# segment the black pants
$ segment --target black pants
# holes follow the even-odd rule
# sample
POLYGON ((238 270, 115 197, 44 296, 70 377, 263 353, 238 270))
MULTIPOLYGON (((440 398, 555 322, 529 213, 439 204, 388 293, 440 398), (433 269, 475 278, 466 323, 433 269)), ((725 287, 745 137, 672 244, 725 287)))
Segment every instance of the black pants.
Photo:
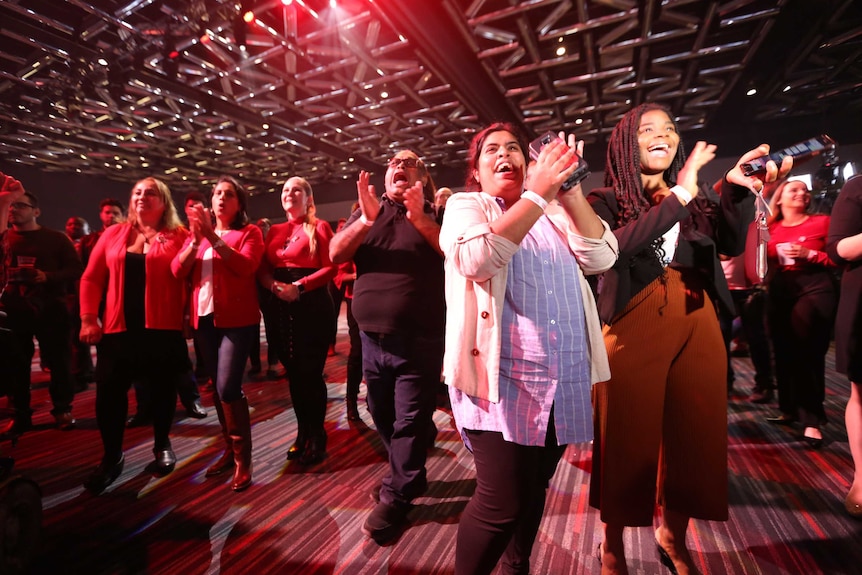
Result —
POLYGON ((37 314, 5 308, 8 315, 5 325, 12 330, 4 335, 5 344, 0 347, 0 353, 5 357, 2 363, 6 368, 7 386, 6 390, 15 412, 15 418, 29 421, 32 411, 30 407, 31 397, 30 387, 31 363, 35 352, 34 337, 38 340, 41 359, 51 369, 49 391, 53 406, 51 413, 57 415, 70 411, 74 394, 70 362, 70 339, 71 323, 66 303, 60 299, 46 303, 37 314))
MULTIPOLYGON (((763 390, 773 388, 772 354, 766 327, 766 304, 767 292, 762 289, 748 289, 744 290, 731 290, 735 306, 736 317, 740 318, 743 334, 748 345, 750 357, 755 371, 755 387, 763 390)), ((726 348, 728 365, 728 383, 732 385, 735 375, 732 366, 730 350, 730 344, 734 337, 733 328, 734 317, 722 309, 719 318, 726 348)))
MULTIPOLYGON (((324 427, 327 397, 327 390, 323 375, 331 334, 333 304, 328 290, 324 287, 304 292, 298 301, 288 303, 282 300, 276 300, 278 335, 278 356, 285 368, 289 382, 290 393, 300 432, 305 432, 308 436, 325 435, 324 427)), ((295 281, 314 271, 292 268, 277 268, 274 273, 275 279, 288 283, 295 281)))
POLYGON ((352 298, 345 298, 346 304, 346 313, 350 346, 349 352, 346 364, 346 395, 348 399, 356 399, 360 389, 360 384, 363 378, 362 355, 362 345, 359 327, 352 313, 352 298))
POLYGON ((181 331, 146 330, 136 333, 106 334, 97 347, 98 351, 96 371, 96 416, 103 444, 105 461, 116 462, 122 452, 125 423, 128 412, 128 390, 133 381, 140 381, 149 391, 154 437, 154 452, 170 448, 169 434, 175 411, 178 384, 188 371, 188 356, 186 344, 181 331))
POLYGON ((493 571, 499 560, 503 558, 502 574, 507 575, 529 575, 529 560, 543 515, 547 487, 567 446, 557 446, 552 412, 545 447, 520 445, 505 441, 501 433, 466 430, 476 465, 477 487, 460 520, 457 537, 455 575, 488 575, 493 571))

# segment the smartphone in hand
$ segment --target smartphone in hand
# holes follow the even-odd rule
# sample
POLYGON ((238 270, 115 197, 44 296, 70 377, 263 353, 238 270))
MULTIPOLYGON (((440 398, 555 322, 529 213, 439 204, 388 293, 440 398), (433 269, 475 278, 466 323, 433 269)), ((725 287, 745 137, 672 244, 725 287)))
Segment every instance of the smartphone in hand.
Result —
MULTIPOLYGON (((537 160, 539 154, 544 147, 555 141, 562 143, 566 145, 565 141, 552 131, 549 131, 532 141, 529 145, 529 155, 532 160, 537 160)), ((561 185, 561 190, 566 191, 578 184, 590 174, 589 168, 587 163, 580 155, 576 153, 576 157, 578 166, 574 173, 561 185)))

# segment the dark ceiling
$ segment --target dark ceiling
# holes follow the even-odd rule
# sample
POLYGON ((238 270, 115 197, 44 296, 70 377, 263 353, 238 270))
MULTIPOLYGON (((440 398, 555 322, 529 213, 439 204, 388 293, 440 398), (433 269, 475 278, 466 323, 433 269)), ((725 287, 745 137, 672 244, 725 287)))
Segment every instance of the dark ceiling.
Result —
POLYGON ((398 148, 412 148, 434 167, 461 168, 468 142, 477 129, 496 119, 514 121, 532 135, 549 129, 573 131, 588 142, 587 159, 601 162, 608 134, 624 111, 646 100, 666 103, 677 116, 687 140, 708 139, 732 156, 762 141, 783 146, 825 131, 841 143, 862 143, 862 3, 857 0, 729 0, 724 2, 681 0, 348 0, 239 1, 235 0, 3 0, 0 4, 0 160, 17 161, 43 169, 129 181, 145 175, 159 174, 176 190, 201 187, 223 172, 238 174, 257 192, 272 189, 290 175, 304 175, 316 184, 354 179, 359 168, 382 173, 381 164, 398 148), (240 15, 253 6, 254 20, 244 23, 240 15))

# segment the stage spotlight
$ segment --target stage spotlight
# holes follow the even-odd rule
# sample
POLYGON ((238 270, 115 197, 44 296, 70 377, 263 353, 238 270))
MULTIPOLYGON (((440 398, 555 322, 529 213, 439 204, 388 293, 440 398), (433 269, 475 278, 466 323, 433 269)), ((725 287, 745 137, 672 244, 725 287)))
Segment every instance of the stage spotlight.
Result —
POLYGON ((285 6, 289 6, 292 4, 293 0, 281 0, 281 3, 285 6))

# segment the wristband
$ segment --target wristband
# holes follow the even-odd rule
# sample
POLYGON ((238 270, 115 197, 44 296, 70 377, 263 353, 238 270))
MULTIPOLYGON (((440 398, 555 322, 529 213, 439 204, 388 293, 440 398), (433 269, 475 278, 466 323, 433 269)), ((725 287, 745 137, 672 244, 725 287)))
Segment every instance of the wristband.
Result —
POLYGON ((300 294, 304 293, 305 289, 305 288, 304 284, 297 282, 293 282, 292 286, 293 285, 297 287, 298 291, 300 294))
POLYGON ((529 200, 539 207, 543 212, 548 208, 548 202, 544 198, 535 192, 527 190, 522 193, 520 197, 523 199, 529 200))
POLYGON ((692 201, 693 197, 691 193, 681 185, 676 185, 669 189, 672 192, 686 205, 692 201))
POLYGON ((368 220, 365 215, 364 213, 360 215, 359 220, 361 222, 366 226, 369 227, 373 226, 375 220, 368 220))

